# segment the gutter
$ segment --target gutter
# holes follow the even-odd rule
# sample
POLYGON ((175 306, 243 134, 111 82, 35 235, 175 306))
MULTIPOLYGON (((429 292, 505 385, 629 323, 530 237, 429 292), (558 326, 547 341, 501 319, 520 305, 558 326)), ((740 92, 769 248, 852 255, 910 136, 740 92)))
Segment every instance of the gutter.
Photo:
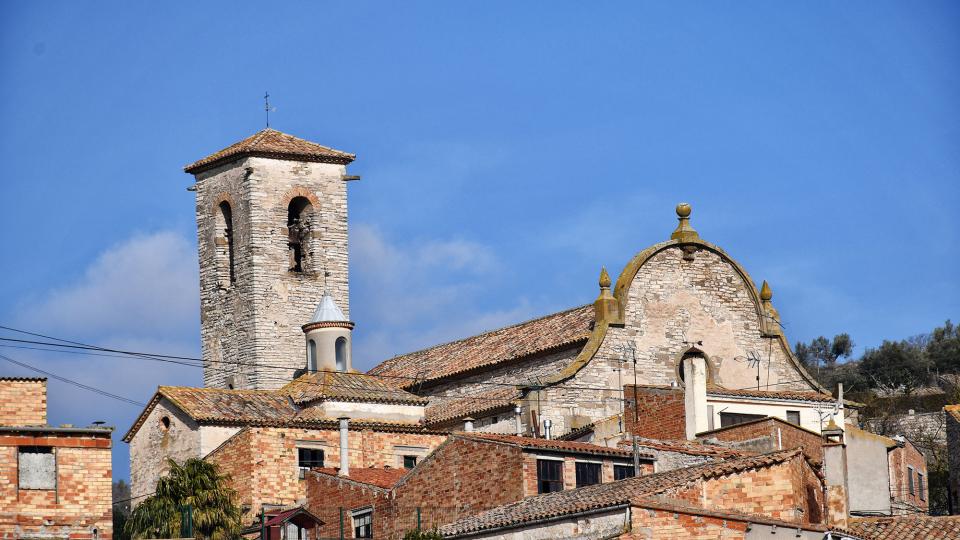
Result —
MULTIPOLYGON (((466 538, 495 533, 501 531, 516 529, 523 526, 544 524, 562 520, 630 508, 630 502, 572 513, 509 524, 480 530, 467 532, 448 536, 444 535, 445 538, 466 538)), ((614 538, 618 537, 624 533, 620 531, 614 538)))

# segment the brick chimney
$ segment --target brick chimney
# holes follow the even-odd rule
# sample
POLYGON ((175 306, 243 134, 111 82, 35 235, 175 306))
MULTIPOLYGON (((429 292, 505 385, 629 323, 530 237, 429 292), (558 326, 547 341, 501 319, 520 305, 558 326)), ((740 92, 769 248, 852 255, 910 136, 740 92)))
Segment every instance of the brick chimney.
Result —
POLYGON ((849 512, 847 462, 846 446, 843 440, 843 430, 831 419, 830 423, 822 432, 824 440, 823 446, 824 460, 823 466, 824 476, 824 498, 826 521, 828 526, 847 527, 849 512))

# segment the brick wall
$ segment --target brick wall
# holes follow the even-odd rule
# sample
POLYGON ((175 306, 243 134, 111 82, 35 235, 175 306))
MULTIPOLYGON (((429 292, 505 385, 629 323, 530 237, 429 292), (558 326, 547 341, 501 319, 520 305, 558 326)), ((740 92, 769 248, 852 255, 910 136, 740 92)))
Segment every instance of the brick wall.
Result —
POLYGON ((108 436, 67 436, 56 433, 42 436, 0 436, 0 539, 39 537, 66 538, 79 540, 92 539, 96 530, 98 537, 109 539, 112 533, 112 484, 111 441, 108 436), (18 446, 51 446, 55 455, 56 467, 56 488, 47 490, 31 489, 19 489, 18 468, 18 446))
POLYGON ((732 520, 726 517, 715 517, 689 512, 644 508, 634 508, 631 518, 631 532, 620 536, 620 540, 663 540, 696 539, 739 540, 746 538, 746 522, 732 520))
POLYGON ((47 404, 46 387, 46 379, 8 379, 0 378, 0 426, 39 426, 46 425, 47 420, 46 409, 47 404))
MULTIPOLYGON (((320 537, 339 538, 341 511, 347 538, 352 538, 352 510, 369 507, 373 510, 374 526, 383 530, 382 518, 390 513, 390 508, 392 503, 389 490, 322 474, 308 473, 306 477, 306 494, 308 510, 325 522, 319 532, 320 537)), ((375 538, 383 538, 378 534, 375 538)))
POLYGON ((721 441, 740 443, 732 446, 762 453, 799 447, 803 449, 805 455, 815 463, 823 463, 822 437, 817 434, 776 418, 769 418, 762 421, 752 422, 715 430, 698 435, 699 440, 717 439, 721 441))
POLYGON ((924 513, 928 510, 929 479, 924 455, 911 443, 907 441, 902 445, 888 451, 891 497, 891 508, 894 513, 907 514, 914 513, 918 510, 924 513), (910 491, 909 483, 910 467, 912 471, 914 486, 912 495, 910 491), (923 485, 921 490, 919 475, 923 476, 923 485))
POLYGON ((643 437, 654 439, 686 439, 684 393, 682 389, 662 388, 654 388, 641 386, 625 385, 624 388, 626 400, 624 418, 625 431, 643 437), (634 407, 634 396, 636 396, 636 407, 634 407))
MULTIPOLYGON (((323 449, 325 466, 339 466, 339 431, 334 429, 254 428, 244 429, 204 458, 219 465, 222 472, 231 475, 231 486, 237 490, 240 502, 251 509, 243 518, 250 522, 258 515, 262 504, 283 505, 295 503, 306 498, 306 481, 299 476, 297 445, 323 449)), ((412 446, 432 450, 447 437, 433 434, 376 432, 369 430, 351 431, 348 439, 350 467, 372 467, 397 466, 396 446, 412 446)))

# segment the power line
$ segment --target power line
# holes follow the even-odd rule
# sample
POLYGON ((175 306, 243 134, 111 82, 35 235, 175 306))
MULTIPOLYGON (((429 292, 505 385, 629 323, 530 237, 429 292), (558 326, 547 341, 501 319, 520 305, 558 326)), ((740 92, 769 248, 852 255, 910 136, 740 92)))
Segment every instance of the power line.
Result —
POLYGON ((14 364, 52 378, 99 394, 108 397, 134 405, 143 407, 147 404, 97 388, 49 372, 11 358, 0 353, 0 358, 14 364))

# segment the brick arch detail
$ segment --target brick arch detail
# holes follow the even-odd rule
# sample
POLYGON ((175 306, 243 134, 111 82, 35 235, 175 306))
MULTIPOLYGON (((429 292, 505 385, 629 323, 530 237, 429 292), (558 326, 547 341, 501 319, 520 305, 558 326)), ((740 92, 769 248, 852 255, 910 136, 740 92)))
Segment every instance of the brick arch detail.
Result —
POLYGON ((295 197, 304 197, 310 202, 315 212, 320 206, 320 200, 316 193, 305 187, 301 186, 295 186, 287 191, 280 199, 281 203, 280 208, 285 213, 290 203, 295 197))

